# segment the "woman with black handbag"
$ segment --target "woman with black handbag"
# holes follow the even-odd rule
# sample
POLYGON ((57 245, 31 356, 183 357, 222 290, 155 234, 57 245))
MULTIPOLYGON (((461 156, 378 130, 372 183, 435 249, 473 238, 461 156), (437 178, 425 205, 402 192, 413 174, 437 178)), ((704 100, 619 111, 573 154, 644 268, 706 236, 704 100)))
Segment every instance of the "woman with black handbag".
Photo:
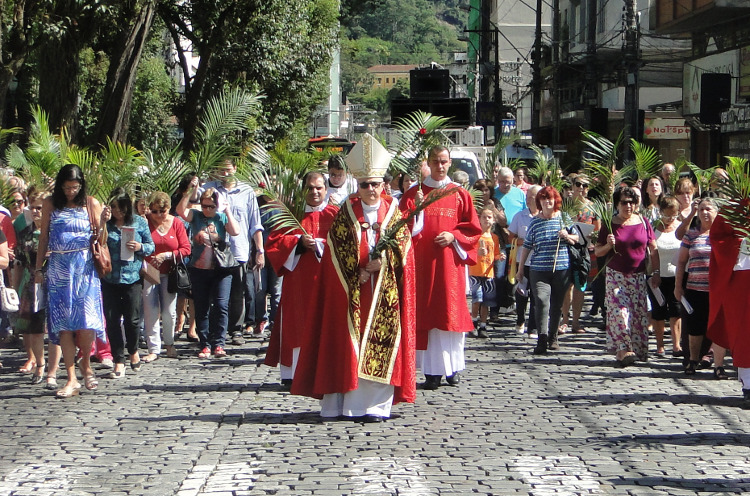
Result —
POLYGON ((200 210, 187 208, 190 197, 199 183, 196 176, 191 182, 190 188, 186 191, 177 207, 178 214, 191 224, 192 240, 192 250, 189 271, 193 287, 193 295, 196 308, 196 326, 200 341, 199 358, 209 358, 212 354, 217 358, 225 357, 226 353, 224 349, 228 324, 228 308, 231 285, 231 268, 237 265, 227 242, 227 235, 238 235, 239 227, 225 201, 220 203, 220 196, 214 188, 208 188, 200 196, 200 210))
POLYGON ((143 292, 144 331, 149 353, 142 359, 147 363, 157 359, 161 352, 162 338, 166 349, 166 357, 176 358, 177 354, 174 342, 177 292, 169 290, 169 276, 175 265, 190 253, 190 243, 183 222, 170 214, 171 200, 166 193, 156 192, 149 198, 147 218, 151 236, 155 244, 155 249, 152 255, 146 258, 147 270, 152 272, 153 276, 145 278, 143 292), (161 316, 161 333, 158 327, 161 316))

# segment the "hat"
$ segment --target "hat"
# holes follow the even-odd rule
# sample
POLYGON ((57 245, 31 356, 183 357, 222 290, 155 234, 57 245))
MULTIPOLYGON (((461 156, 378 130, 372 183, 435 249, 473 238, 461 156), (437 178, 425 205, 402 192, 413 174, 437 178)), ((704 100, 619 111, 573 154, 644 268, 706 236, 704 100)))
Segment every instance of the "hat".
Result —
POLYGON ((376 140, 372 135, 365 133, 355 145, 347 156, 345 160, 348 167, 353 176, 358 180, 372 178, 377 178, 382 181, 383 177, 387 171, 391 161, 391 157, 387 149, 376 140))

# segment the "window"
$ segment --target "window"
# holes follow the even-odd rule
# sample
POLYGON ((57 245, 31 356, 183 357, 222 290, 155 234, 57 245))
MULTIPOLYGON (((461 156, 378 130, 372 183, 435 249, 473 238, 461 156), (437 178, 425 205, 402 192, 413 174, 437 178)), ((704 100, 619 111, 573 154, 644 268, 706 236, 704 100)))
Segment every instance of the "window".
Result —
POLYGON ((386 84, 390 83, 389 79, 387 76, 385 79, 386 84))

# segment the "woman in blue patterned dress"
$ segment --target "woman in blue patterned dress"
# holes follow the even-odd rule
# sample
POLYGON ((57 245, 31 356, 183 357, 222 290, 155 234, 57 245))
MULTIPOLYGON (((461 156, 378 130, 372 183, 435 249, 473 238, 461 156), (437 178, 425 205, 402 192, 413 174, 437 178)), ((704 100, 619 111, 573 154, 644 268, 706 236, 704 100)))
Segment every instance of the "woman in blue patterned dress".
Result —
MULTIPOLYGON (((83 375, 85 387, 90 390, 96 389, 98 384, 90 364, 89 353, 95 336, 104 340, 105 332, 100 281, 94 267, 89 245, 91 225, 87 208, 87 197, 86 183, 80 168, 72 164, 63 166, 57 175, 52 196, 44 201, 38 249, 38 253, 49 253, 46 272, 48 291, 47 315, 49 340, 54 344, 61 344, 67 376, 66 385, 57 391, 57 396, 63 398, 77 395, 81 387, 77 379, 75 369, 76 346, 85 351, 79 365, 83 375)), ((99 220, 99 226, 105 226, 101 206, 97 200, 92 199, 92 217, 99 220)), ((35 278, 36 282, 42 282, 44 257, 37 257, 35 278)), ((98 233, 101 244, 106 243, 106 228, 98 233)))

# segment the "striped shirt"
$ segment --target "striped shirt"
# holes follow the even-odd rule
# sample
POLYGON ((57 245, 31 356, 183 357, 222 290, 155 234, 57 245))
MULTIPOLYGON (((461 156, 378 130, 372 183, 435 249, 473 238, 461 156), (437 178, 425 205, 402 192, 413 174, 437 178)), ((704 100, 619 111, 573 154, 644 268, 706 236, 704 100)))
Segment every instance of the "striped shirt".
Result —
POLYGON ((531 270, 542 271, 563 270, 569 268, 568 243, 560 238, 558 234, 563 227, 560 216, 547 219, 540 217, 535 217, 530 223, 523 246, 528 250, 532 250, 533 257, 530 267, 531 270))
POLYGON ((686 233, 682 240, 681 247, 689 249, 689 257, 687 265, 687 269, 688 275, 686 288, 691 290, 709 292, 709 271, 711 247, 710 243, 709 234, 701 234, 696 228, 686 233))

